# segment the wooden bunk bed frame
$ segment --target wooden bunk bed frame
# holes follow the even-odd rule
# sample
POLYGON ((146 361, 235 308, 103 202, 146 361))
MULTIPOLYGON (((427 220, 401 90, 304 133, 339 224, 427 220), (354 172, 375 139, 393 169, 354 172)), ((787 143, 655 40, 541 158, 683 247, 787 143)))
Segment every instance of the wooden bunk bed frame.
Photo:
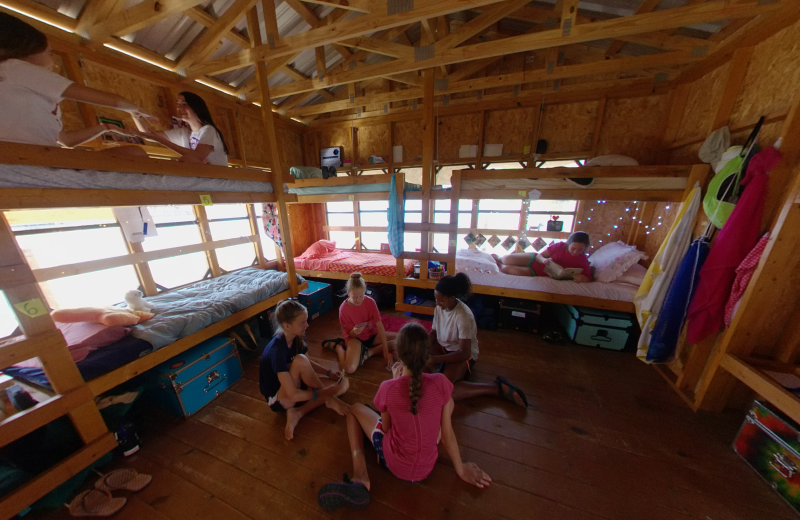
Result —
MULTIPOLYGON (((22 334, 0 342, 0 370, 25 360, 38 357, 55 394, 52 398, 0 422, 0 445, 5 445, 64 415, 69 416, 85 447, 5 496, 0 502, 0 518, 10 518, 116 447, 116 439, 108 430, 94 402, 95 397, 292 296, 307 285, 297 285, 291 260, 286 262, 290 288, 158 350, 92 380, 84 381, 69 353, 65 340, 49 316, 47 302, 37 282, 125 265, 134 265, 146 295, 158 294, 146 261, 200 251, 207 253, 212 276, 222 275, 214 249, 238 244, 253 243, 261 269, 268 267, 263 255, 253 202, 276 202, 283 205, 281 224, 287 228, 285 202, 294 198, 283 193, 283 184, 273 182, 275 193, 210 192, 213 203, 247 203, 251 236, 212 241, 207 218, 198 192, 171 192, 148 190, 112 190, 3 188, 0 192, 0 210, 76 207, 131 206, 169 204, 192 204, 203 233, 201 244, 149 252, 144 252, 140 244, 128 243, 129 255, 35 270, 29 266, 4 215, 0 214, 0 287, 16 314, 22 334)), ((63 168, 262 181, 274 181, 273 175, 260 170, 221 167, 142 158, 113 159, 100 153, 20 144, 4 143, 0 150, 0 164, 30 165, 63 168)))
MULTIPOLYGON (((684 190, 642 190, 574 189, 542 190, 542 199, 569 200, 592 200, 596 199, 683 202, 697 182, 703 187, 711 169, 705 164, 685 166, 637 166, 595 167, 585 170, 570 168, 529 168, 494 170, 457 170, 452 173, 450 190, 429 191, 428 200, 450 200, 450 222, 457 222, 459 199, 506 199, 527 200, 527 192, 519 190, 463 190, 462 181, 470 179, 559 179, 575 177, 578 172, 596 178, 673 177, 687 178, 684 190)), ((404 304, 405 287, 433 289, 436 282, 428 279, 426 268, 421 270, 419 279, 404 276, 403 259, 447 262, 448 274, 454 274, 458 233, 498 233, 519 237, 531 234, 545 238, 567 238, 570 233, 540 232, 528 232, 522 218, 518 230, 495 230, 478 228, 475 208, 470 228, 458 228, 455 224, 405 223, 405 231, 422 233, 424 243, 430 243, 432 233, 449 233, 449 247, 447 253, 405 252, 397 259, 396 277, 364 275, 366 282, 396 284, 396 310, 433 314, 433 308, 404 304)), ((474 293, 556 303, 565 303, 594 308, 634 313, 633 303, 605 299, 508 288, 473 285, 474 293)), ((320 179, 295 180, 289 187, 341 186, 390 182, 392 174, 351 176, 324 180, 320 179)), ((298 195, 296 203, 314 203, 344 201, 386 200, 387 192, 317 195, 298 195)), ((314 278, 348 279, 349 273, 297 269, 298 274, 314 278)), ((324 226, 323 231, 386 231, 382 227, 362 226, 357 219, 354 226, 324 226)), ((426 200, 424 185, 423 190, 404 193, 406 200, 426 200)), ((397 170, 395 181, 399 197, 404 185, 404 175, 397 170)), ((429 220, 432 209, 422 202, 423 221, 429 220)), ((397 166, 389 165, 390 169, 396 170, 397 166)))

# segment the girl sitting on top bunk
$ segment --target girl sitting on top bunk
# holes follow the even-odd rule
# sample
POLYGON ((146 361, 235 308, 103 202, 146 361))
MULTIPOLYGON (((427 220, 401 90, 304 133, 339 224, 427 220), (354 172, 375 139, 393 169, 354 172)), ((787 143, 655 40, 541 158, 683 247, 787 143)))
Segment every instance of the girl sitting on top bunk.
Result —
MULTIPOLYGON (((80 130, 68 132, 62 130, 60 102, 65 99, 112 108, 128 112, 135 117, 149 117, 138 106, 119 96, 77 84, 53 71, 56 66, 46 36, 34 27, 8 14, 0 13, 0 108, 0 141, 4 141, 37 145, 74 147, 91 140, 109 131, 125 135, 133 135, 112 124, 101 124, 80 130)), ((132 146, 104 150, 113 155, 146 155, 142 148, 132 146)))
POLYGON ((340 305, 339 316, 342 332, 344 339, 330 340, 323 341, 323 348, 333 350, 337 354, 339 365, 347 374, 351 374, 371 356, 382 353, 387 364, 386 369, 390 371, 394 361, 392 352, 394 345, 387 340, 387 334, 383 326, 376 302, 366 295, 366 285, 360 273, 356 272, 351 274, 346 284, 347 300, 340 305))
POLYGON ((397 335, 396 345, 400 361, 393 366, 393 379, 381 383, 374 400, 378 412, 361 403, 352 405, 347 417, 347 428, 353 466, 352 482, 345 473, 344 482, 326 484, 319 489, 318 502, 324 508, 330 510, 346 505, 361 509, 369 504, 370 481, 365 458, 363 435, 367 435, 378 455, 378 462, 398 478, 413 482, 422 481, 430 475, 440 454, 438 445, 440 438, 443 446, 442 457, 449 459, 461 479, 480 488, 490 486, 491 478, 475 464, 462 462, 451 420, 454 405, 452 397, 453 385, 443 374, 423 374, 429 355, 428 335, 424 328, 415 322, 403 326, 397 335))
POLYGON ((516 253, 507 255, 501 258, 496 255, 493 255, 501 272, 508 274, 520 276, 549 276, 545 271, 546 264, 554 262, 563 268, 580 268, 582 272, 573 276, 575 282, 588 282, 592 280, 591 266, 585 253, 590 245, 590 239, 587 233, 579 231, 571 234, 565 242, 554 243, 540 253, 516 253))
POLYGON ((215 124, 208 108, 203 99, 199 96, 190 92, 180 92, 177 98, 177 111, 181 120, 188 124, 189 128, 179 128, 163 131, 157 131, 153 130, 146 118, 136 117, 134 121, 141 132, 140 136, 158 142, 181 155, 180 161, 187 162, 200 162, 220 166, 228 166, 228 149, 220 131, 215 124))
POLYGON ((498 395, 524 407, 529 406, 523 391, 501 376, 497 376, 494 383, 478 383, 465 381, 477 361, 479 352, 477 334, 477 326, 472 311, 461 299, 471 293, 471 281, 465 273, 459 273, 454 276, 448 275, 439 280, 434 291, 436 303, 432 328, 430 335, 431 355, 426 367, 427 371, 442 372, 455 386, 453 393, 453 401, 484 395, 490 396, 498 395))
POLYGON ((301 418, 306 414, 324 404, 341 415, 346 415, 349 406, 337 398, 346 392, 350 383, 340 372, 327 369, 313 361, 309 360, 306 354, 308 350, 304 340, 308 315, 305 307, 297 301, 285 300, 278 305, 275 312, 275 323, 277 332, 262 354, 260 365, 259 386, 271 409, 276 412, 286 412, 287 418, 285 429, 286 440, 292 440, 294 430, 301 418))

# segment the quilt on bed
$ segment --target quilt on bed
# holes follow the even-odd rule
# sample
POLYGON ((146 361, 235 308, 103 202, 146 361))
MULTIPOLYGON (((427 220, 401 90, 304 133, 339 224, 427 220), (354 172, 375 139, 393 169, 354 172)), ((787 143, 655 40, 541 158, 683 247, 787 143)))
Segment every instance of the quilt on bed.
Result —
MULTIPOLYGON (((219 277, 195 283, 189 286, 152 297, 147 297, 147 301, 155 305, 155 317, 132 328, 131 336, 148 341, 157 350, 246 308, 288 289, 288 275, 283 272, 248 268, 219 277)), ((302 277, 297 276, 298 284, 305 281, 302 277)))
MULTIPOLYGON (((295 258, 295 268, 311 270, 350 273, 357 271, 365 275, 396 277, 396 260, 392 255, 373 253, 361 253, 348 251, 337 250, 329 254, 318 258, 295 258)), ((404 260, 404 276, 410 276, 414 270, 414 260, 404 260)))

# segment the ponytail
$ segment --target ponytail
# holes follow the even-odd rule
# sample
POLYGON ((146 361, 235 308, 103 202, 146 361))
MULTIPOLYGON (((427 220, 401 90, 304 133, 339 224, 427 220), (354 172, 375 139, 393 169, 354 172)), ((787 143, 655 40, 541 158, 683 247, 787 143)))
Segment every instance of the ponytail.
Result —
POLYGON ((417 404, 421 396, 422 372, 429 359, 429 337, 427 332, 420 324, 412 322, 405 325, 400 329, 396 338, 396 346, 399 358, 402 362, 411 372, 409 384, 409 396, 411 403, 409 410, 414 416, 418 413, 417 404))
MULTIPOLYGON (((307 308, 295 300, 284 300, 277 306, 273 316, 273 329, 276 335, 284 332, 283 329, 283 324, 292 322, 304 312, 307 312, 307 308)), ((303 337, 298 336, 294 338, 292 347, 298 355, 305 345, 305 341, 303 337)))
POLYGON ((471 293, 472 289, 471 281, 467 275, 463 273, 459 273, 454 276, 448 275, 439 280, 435 287, 436 291, 448 297, 455 297, 462 299, 471 293))

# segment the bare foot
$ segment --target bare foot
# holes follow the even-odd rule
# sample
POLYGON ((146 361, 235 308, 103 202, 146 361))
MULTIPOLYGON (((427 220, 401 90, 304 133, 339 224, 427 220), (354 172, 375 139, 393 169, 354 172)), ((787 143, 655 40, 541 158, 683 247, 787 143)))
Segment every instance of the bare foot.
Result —
POLYGON ((347 414, 349 410, 350 406, 340 400, 336 397, 332 397, 325 402, 327 407, 335 411, 339 414, 343 416, 347 414))
POLYGON ((302 416, 302 415, 298 409, 292 407, 287 410, 287 422, 285 428, 285 436, 287 440, 292 440, 293 436, 294 430, 302 416))
POLYGON ((363 485, 369 492, 370 490, 370 482, 368 477, 366 478, 353 478, 352 477, 351 482, 355 483, 359 483, 363 485))
POLYGON ((349 388, 350 384, 348 378, 344 377, 343 377, 341 382, 339 384, 339 388, 335 394, 336 395, 333 396, 338 397, 345 394, 349 388))

